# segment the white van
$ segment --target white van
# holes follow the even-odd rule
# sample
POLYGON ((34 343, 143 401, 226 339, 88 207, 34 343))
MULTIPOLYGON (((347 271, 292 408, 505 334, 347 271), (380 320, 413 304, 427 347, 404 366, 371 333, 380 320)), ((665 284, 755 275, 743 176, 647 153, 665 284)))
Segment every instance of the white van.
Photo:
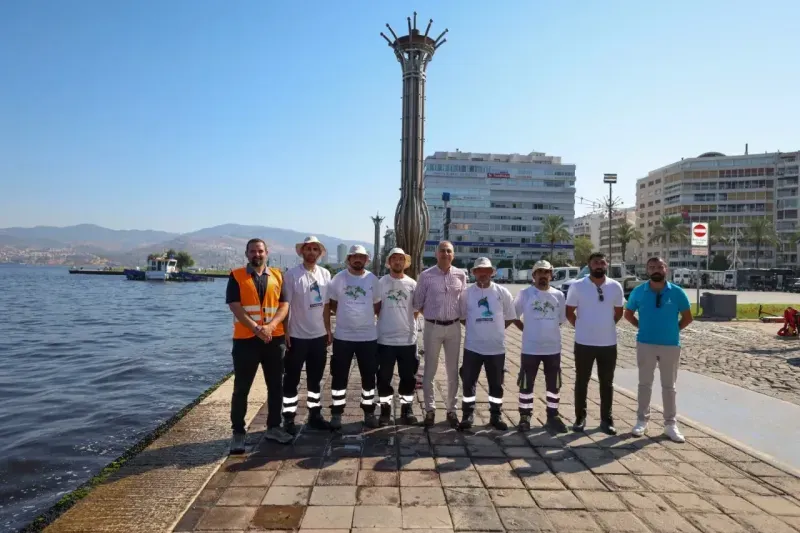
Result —
POLYGON ((563 283, 569 280, 575 279, 578 275, 580 271, 580 267, 558 267, 553 269, 553 277, 550 286, 559 289, 563 283))

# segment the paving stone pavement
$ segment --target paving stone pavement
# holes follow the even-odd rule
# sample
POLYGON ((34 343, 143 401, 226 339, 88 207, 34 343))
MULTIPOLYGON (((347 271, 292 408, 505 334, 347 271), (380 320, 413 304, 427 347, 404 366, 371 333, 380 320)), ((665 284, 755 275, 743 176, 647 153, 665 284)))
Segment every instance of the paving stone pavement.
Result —
MULTIPOLYGON (((505 412, 511 430, 501 432, 482 427, 488 420, 487 387, 483 376, 479 385, 476 427, 468 433, 456 432, 444 424, 444 411, 437 412, 437 425, 427 432, 420 427, 399 426, 363 431, 359 406, 360 384, 357 368, 351 374, 344 428, 339 434, 303 430, 292 445, 285 446, 260 439, 267 418, 263 407, 250 426, 248 454, 225 460, 180 519, 172 531, 277 531, 326 532, 477 531, 717 533, 759 532, 800 533, 800 476, 779 469, 695 427, 682 425, 688 442, 678 445, 661 437, 656 423, 645 438, 632 438, 629 433, 635 420, 635 399, 619 392, 615 396, 614 414, 620 435, 612 438, 595 430, 599 412, 597 383, 590 384, 589 429, 586 433, 553 435, 540 427, 544 420, 544 385, 541 374, 537 380, 535 413, 539 425, 524 435, 512 427, 518 421, 515 385, 519 365, 520 333, 509 327, 505 412)), ((574 375, 574 363, 568 334, 564 336, 562 414, 571 422, 574 375)), ((446 382, 442 361, 437 377, 438 397, 446 382)), ((421 391, 417 391, 416 413, 420 414, 421 391)), ((324 387, 323 399, 330 401, 329 386, 324 387)))
MULTIPOLYGON (((749 328, 744 324, 695 321, 682 334, 681 369, 692 371, 786 401, 800 405, 800 341, 779 339, 776 335, 766 334, 762 331, 749 328)), ((623 319, 618 326, 618 366, 622 368, 636 368, 635 341, 636 330, 623 319)), ((574 342, 574 329, 566 326, 563 330, 565 343, 574 342)), ((773 324, 776 333, 781 324, 773 324)))

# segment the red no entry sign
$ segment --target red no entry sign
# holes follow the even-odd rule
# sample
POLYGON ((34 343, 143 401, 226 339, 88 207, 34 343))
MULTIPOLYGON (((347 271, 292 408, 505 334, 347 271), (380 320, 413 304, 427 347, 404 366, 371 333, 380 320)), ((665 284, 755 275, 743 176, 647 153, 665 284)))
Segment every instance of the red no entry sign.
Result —
POLYGON ((707 233, 707 228, 705 225, 701 224, 696 224, 693 228, 693 234, 698 237, 704 237, 707 233))

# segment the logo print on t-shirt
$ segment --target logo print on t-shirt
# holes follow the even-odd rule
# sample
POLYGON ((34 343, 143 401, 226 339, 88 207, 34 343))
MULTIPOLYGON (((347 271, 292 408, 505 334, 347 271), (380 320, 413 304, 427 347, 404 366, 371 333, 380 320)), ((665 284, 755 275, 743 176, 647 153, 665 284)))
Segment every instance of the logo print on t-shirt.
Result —
POLYGON ((492 317, 493 315, 492 311, 491 311, 489 306, 487 297, 483 297, 478 301, 478 305, 479 309, 483 308, 481 315, 483 317, 492 317))
POLYGON ((546 318, 551 311, 555 311, 555 306, 549 301, 545 301, 543 302, 537 299, 533 302, 532 307, 533 310, 539 312, 542 316, 542 318, 546 318))
POLYGON ((309 288, 312 293, 315 293, 313 297, 314 301, 316 302, 320 302, 322 301, 321 292, 319 285, 317 281, 314 281, 310 286, 309 288))
POLYGON ((408 299, 408 294, 404 290, 400 289, 392 289, 388 291, 386 298, 395 302, 399 302, 404 301, 408 299))
POLYGON ((361 296, 366 296, 366 291, 361 287, 357 285, 350 286, 348 285, 345 290, 344 294, 349 297, 353 300, 357 300, 361 296))

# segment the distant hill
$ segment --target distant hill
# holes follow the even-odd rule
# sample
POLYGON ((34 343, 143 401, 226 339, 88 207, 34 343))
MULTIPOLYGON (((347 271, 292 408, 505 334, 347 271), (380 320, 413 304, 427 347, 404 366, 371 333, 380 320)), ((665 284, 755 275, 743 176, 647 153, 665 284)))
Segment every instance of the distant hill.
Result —
MULTIPOLYGON (((106 262, 131 266, 143 264, 148 254, 169 249, 185 250, 193 256, 198 266, 224 268, 240 264, 244 261, 244 250, 247 240, 254 237, 263 238, 268 244, 270 256, 277 260, 283 255, 285 264, 292 264, 295 257, 295 243, 302 241, 308 234, 287 229, 259 226, 228 224, 201 229, 190 233, 180 234, 154 230, 115 230, 89 224, 65 227, 0 228, 0 263, 4 256, 25 261, 25 249, 29 255, 35 255, 40 262, 43 250, 63 249, 60 253, 52 252, 51 264, 67 261, 58 257, 72 257, 80 255, 93 263, 106 262)), ((323 261, 336 262, 336 246, 341 243, 348 245, 361 244, 371 251, 372 245, 362 241, 349 240, 323 234, 316 234, 330 253, 323 261)))

